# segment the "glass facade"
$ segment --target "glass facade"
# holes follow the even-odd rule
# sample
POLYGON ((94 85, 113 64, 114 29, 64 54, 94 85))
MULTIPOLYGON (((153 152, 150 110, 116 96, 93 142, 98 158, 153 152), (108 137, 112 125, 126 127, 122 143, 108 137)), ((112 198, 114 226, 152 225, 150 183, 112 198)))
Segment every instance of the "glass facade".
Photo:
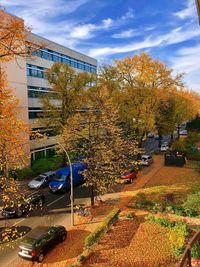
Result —
POLYGON ((53 51, 49 49, 40 49, 40 50, 33 52, 33 55, 55 62, 59 62, 70 65, 71 67, 75 68, 88 72, 92 73, 96 73, 97 72, 97 68, 96 66, 85 62, 80 60, 78 60, 69 56, 53 51))
POLYGON ((30 109, 29 107, 29 119, 43 118, 41 117, 43 117, 43 113, 44 111, 40 108, 35 108, 31 107, 30 109))
POLYGON ((51 157, 55 155, 55 145, 52 145, 48 146, 39 148, 41 149, 31 150, 31 161, 32 163, 36 160, 47 157, 51 157))
POLYGON ((31 98, 39 98, 44 97, 48 95, 48 97, 53 99, 56 98, 56 92, 54 92, 49 88, 45 88, 33 86, 28 86, 28 97, 31 98))
POLYGON ((27 76, 38 77, 38 78, 42 78, 46 79, 46 73, 45 73, 47 69, 42 67, 37 66, 35 65, 27 64, 27 76))

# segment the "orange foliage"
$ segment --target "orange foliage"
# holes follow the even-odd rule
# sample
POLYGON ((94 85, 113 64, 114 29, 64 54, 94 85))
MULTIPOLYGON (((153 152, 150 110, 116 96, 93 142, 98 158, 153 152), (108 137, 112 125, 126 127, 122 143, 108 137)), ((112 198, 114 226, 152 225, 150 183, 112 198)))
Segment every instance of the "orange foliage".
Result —
POLYGON ((8 87, 5 75, 2 70, 0 73, 0 167, 4 172, 5 175, 8 176, 8 170, 11 168, 17 168, 21 166, 25 163, 25 150, 23 145, 26 141, 25 137, 22 133, 28 133, 29 129, 27 125, 16 117, 18 105, 18 100, 12 95, 12 91, 8 87))

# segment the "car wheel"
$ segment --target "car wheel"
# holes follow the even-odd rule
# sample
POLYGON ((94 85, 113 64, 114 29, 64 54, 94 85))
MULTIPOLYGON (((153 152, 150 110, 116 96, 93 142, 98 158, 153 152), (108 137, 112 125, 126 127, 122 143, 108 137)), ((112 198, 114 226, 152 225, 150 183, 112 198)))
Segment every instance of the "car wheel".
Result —
POLYGON ((64 234, 63 236, 62 234, 61 241, 62 242, 64 242, 66 239, 66 234, 64 234))
POLYGON ((21 209, 18 209, 16 212, 17 217, 21 217, 23 213, 21 209))
POLYGON ((42 262, 44 258, 44 254, 42 253, 40 253, 38 257, 38 262, 42 262))

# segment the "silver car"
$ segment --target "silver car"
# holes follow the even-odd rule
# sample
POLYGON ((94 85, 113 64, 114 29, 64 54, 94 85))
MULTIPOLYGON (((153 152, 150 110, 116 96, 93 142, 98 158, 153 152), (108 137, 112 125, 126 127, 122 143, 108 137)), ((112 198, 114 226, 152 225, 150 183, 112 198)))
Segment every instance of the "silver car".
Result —
POLYGON ((153 159, 151 155, 149 155, 145 154, 147 155, 142 155, 141 158, 140 164, 143 166, 149 166, 152 162, 153 164, 153 159))
POLYGON ((40 175, 31 181, 30 181, 28 185, 30 187, 28 188, 35 189, 39 189, 39 188, 48 186, 50 182, 54 177, 56 172, 52 171, 50 171, 40 175))

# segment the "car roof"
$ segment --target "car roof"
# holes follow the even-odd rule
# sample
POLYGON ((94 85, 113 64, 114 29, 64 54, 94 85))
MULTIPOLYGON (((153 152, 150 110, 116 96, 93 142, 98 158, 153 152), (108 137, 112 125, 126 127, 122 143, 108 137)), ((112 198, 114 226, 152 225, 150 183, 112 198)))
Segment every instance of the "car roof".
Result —
POLYGON ((44 234, 50 230, 52 228, 49 226, 38 226, 29 233, 28 233, 26 237, 34 239, 38 239, 39 238, 44 234))
POLYGON ((145 154, 140 157, 151 157, 151 155, 145 154))

